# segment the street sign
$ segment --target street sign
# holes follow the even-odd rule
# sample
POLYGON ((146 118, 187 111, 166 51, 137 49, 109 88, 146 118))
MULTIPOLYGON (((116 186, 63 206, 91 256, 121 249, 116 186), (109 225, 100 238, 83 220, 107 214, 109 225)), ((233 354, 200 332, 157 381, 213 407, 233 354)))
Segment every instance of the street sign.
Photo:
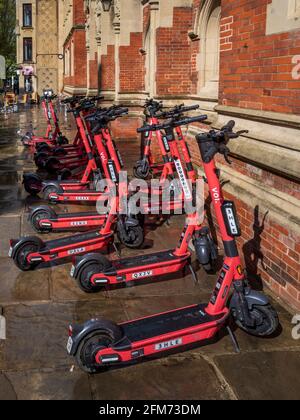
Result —
POLYGON ((4 57, 0 55, 0 80, 5 80, 6 78, 6 62, 4 57))

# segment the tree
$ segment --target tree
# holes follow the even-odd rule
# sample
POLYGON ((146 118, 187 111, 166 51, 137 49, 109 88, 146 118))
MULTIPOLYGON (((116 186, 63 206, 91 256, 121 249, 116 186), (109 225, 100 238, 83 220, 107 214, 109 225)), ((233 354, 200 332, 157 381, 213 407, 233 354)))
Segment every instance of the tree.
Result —
POLYGON ((4 56, 6 60, 6 65, 7 75, 9 75, 15 70, 16 66, 16 31, 15 33, 16 25, 16 0, 0 0, 0 55, 4 56))

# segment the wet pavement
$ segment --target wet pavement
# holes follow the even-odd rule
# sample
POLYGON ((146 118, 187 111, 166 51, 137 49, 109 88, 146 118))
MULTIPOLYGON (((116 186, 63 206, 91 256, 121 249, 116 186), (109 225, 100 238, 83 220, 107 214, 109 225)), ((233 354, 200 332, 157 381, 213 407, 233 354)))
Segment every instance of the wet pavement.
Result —
MULTIPOLYGON (((292 315, 275 301, 273 302, 280 315, 281 332, 271 339, 257 339, 237 330, 236 335, 241 348, 240 355, 234 352, 230 339, 225 333, 216 343, 205 347, 196 347, 180 354, 173 354, 161 359, 149 361, 91 376, 81 372, 66 353, 67 328, 69 323, 75 321, 79 322, 98 316, 109 318, 116 322, 144 316, 207 300, 217 278, 198 270, 199 283, 195 285, 189 273, 178 273, 175 279, 165 279, 151 283, 145 282, 139 286, 107 291, 91 296, 80 291, 69 275, 70 264, 24 273, 20 272, 7 257, 9 238, 34 234, 27 220, 29 207, 41 202, 36 199, 28 199, 20 184, 24 172, 30 172, 33 168, 29 153, 18 142, 17 129, 25 130, 32 125, 40 128, 39 133, 43 134, 44 128, 42 115, 35 107, 24 112, 0 118, 0 304, 3 308, 7 329, 7 339, 0 341, 0 399, 125 399, 191 399, 300 399, 300 341, 292 338, 292 315)), ((169 224, 148 228, 145 250, 140 251, 122 250, 123 256, 140 254, 176 246, 184 223, 182 217, 173 217, 169 224)), ((129 167, 138 159, 139 147, 137 140, 119 141, 120 149, 129 167)), ((71 138, 73 133, 71 125, 62 119, 64 131, 71 138)), ((59 206, 60 210, 77 211, 79 206, 59 206)), ((48 235, 53 238, 59 235, 48 235)))

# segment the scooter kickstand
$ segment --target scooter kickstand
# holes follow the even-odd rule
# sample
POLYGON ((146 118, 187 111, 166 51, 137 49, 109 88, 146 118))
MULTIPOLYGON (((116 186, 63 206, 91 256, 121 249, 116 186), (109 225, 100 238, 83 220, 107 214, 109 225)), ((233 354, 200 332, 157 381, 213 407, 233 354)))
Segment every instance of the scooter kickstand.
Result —
POLYGON ((116 253, 119 259, 120 257, 121 259, 121 253, 119 249, 118 248, 114 242, 113 245, 114 250, 116 253))
POLYGON ((239 354, 241 352, 238 342, 234 333, 230 327, 231 326, 227 326, 226 328, 229 335, 231 339, 233 346, 234 349, 237 354, 239 354))
POLYGON ((195 272, 191 263, 188 265, 193 278, 194 283, 196 286, 199 282, 198 283, 198 278, 195 272))

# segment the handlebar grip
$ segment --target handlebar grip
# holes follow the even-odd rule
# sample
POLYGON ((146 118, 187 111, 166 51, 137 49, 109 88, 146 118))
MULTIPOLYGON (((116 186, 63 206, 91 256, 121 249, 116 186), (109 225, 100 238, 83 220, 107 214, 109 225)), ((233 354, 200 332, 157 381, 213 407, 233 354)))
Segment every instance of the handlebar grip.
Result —
POLYGON ((235 126, 235 124, 236 124, 234 120, 230 120, 221 130, 222 131, 232 131, 235 126))
MULTIPOLYGON (((150 131, 154 131, 154 126, 146 125, 137 129, 137 133, 142 133, 150 131)), ((157 127, 156 125, 155 127, 157 127)))
POLYGON ((187 106, 182 108, 183 112, 186 112, 194 110, 198 110, 200 107, 200 105, 190 105, 192 106, 187 106))
POLYGON ((194 122, 202 122, 208 119, 208 116, 206 115, 201 115, 201 116, 186 118, 175 123, 174 126, 186 125, 190 124, 194 122))

